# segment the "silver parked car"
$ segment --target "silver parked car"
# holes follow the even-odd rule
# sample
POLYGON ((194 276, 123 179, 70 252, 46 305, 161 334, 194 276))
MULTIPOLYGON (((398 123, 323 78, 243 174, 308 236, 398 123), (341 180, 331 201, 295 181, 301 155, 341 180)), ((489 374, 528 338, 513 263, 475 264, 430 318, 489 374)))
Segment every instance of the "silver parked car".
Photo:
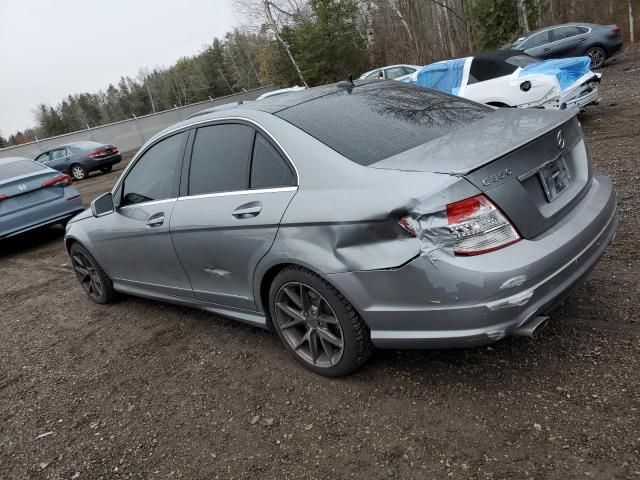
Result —
POLYGON ((65 240, 77 277, 93 301, 106 304, 119 292, 201 308, 261 327, 273 327, 291 353, 308 368, 332 377, 349 373, 368 359, 373 345, 385 348, 431 348, 489 344, 510 335, 528 335, 546 319, 544 315, 586 277, 614 236, 617 222, 615 194, 609 178, 593 170, 583 132, 573 113, 491 108, 454 96, 393 81, 369 81, 316 87, 193 118, 161 132, 141 148, 110 192, 93 201, 92 208, 70 222, 65 240))
POLYGON ((79 193, 72 185, 72 181, 69 176, 39 164, 29 159, 17 157, 0 158, 0 238, 10 237, 30 230, 56 223, 64 223, 84 209, 79 193))

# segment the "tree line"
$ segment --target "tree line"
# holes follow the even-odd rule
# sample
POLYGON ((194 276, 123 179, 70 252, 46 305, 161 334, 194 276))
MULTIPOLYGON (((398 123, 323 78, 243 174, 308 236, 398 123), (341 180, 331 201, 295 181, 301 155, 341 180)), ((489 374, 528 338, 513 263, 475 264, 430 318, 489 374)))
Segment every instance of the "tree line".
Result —
POLYGON ((271 84, 290 86, 295 84, 311 86, 343 80, 348 73, 359 74, 370 68, 397 63, 427 64, 439 60, 497 48, 520 33, 544 26, 571 21, 586 21, 600 23, 616 23, 624 29, 627 41, 634 41, 633 20, 640 0, 232 0, 242 25, 221 38, 217 38, 195 55, 179 59, 174 65, 165 68, 141 69, 135 78, 126 76, 96 93, 71 94, 56 105, 41 104, 35 108, 36 126, 13 134, 6 139, 0 135, 0 148, 144 115, 271 84))

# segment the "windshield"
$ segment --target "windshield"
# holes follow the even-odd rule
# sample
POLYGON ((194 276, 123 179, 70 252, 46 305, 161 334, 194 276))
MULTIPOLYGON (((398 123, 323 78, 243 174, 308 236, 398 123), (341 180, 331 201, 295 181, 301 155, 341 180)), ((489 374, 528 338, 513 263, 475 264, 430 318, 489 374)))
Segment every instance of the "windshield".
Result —
POLYGON ((507 43, 500 47, 500 49, 509 50, 507 49, 512 49, 523 42, 523 41, 527 38, 521 35, 516 37, 507 43))

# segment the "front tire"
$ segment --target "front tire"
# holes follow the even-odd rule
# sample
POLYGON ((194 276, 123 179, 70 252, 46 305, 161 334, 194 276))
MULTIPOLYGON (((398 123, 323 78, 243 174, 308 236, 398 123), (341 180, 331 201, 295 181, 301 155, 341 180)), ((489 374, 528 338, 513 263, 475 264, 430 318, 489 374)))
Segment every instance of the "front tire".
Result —
POLYGON ((596 46, 589 49, 586 54, 591 60, 591 68, 596 69, 601 68, 604 64, 606 60, 606 51, 601 47, 596 46))
POLYGON ((83 246, 78 243, 74 243, 70 250, 71 263, 75 273, 83 289, 90 299, 96 303, 101 304, 111 303, 115 299, 115 294, 112 282, 94 258, 83 246))
POLYGON ((77 181, 82 180, 86 177, 88 172, 87 171, 82 165, 78 164, 75 164, 70 167, 70 172, 73 179, 77 181))
POLYGON ((349 374, 366 362, 371 355, 372 347, 369 329, 358 313, 342 294, 316 274, 298 266, 284 268, 275 278, 269 291, 269 308, 275 329, 290 354, 308 369, 324 376, 336 377, 349 374))

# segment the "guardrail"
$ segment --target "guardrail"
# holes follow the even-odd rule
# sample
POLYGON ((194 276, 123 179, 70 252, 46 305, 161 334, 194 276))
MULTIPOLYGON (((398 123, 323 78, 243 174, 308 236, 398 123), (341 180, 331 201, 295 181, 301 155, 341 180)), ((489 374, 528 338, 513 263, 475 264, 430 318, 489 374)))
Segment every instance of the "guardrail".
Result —
POLYGON ((0 149, 0 158, 15 156, 34 158, 42 152, 60 145, 82 140, 86 140, 109 144, 114 144, 123 152, 136 150, 155 134, 169 126, 185 119, 190 115, 206 108, 232 102, 255 100, 258 96, 278 88, 272 85, 244 92, 208 100, 164 111, 146 115, 104 125, 88 128, 84 130, 47 138, 23 144, 0 149))

